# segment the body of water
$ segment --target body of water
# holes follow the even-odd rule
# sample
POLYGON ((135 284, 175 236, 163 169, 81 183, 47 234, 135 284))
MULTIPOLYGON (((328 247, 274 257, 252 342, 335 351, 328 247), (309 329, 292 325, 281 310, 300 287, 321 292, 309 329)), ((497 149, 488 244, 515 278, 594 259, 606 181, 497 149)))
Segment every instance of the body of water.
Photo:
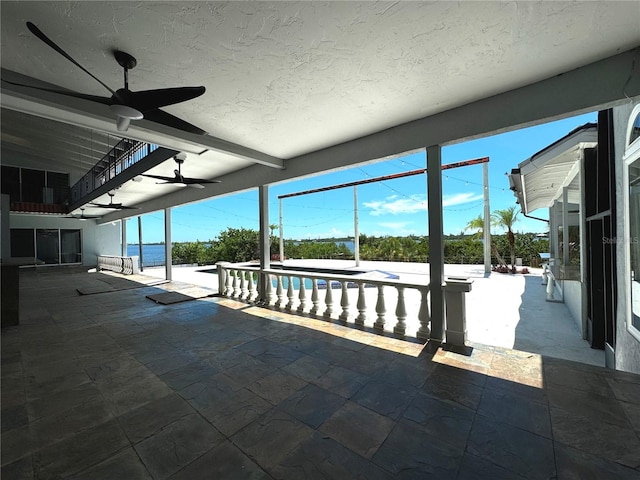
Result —
MULTIPOLYGON (((332 242, 338 245, 343 244, 353 253, 355 250, 355 242, 350 240, 346 241, 340 241, 332 242)), ((294 242, 295 244, 299 244, 304 242, 294 242)), ((330 243, 328 242, 316 242, 319 243, 330 243)))
MULTIPOLYGON (((146 266, 165 265, 165 245, 149 244, 143 244, 143 265, 146 266)), ((136 244, 129 244, 127 247, 127 256, 139 256, 139 246, 136 244)))
MULTIPOLYGON (((164 245, 160 244, 143 244, 143 260, 144 266, 150 266, 165 265, 165 260, 164 245)), ((127 244, 127 256, 139 256, 139 246, 136 244, 127 244)), ((345 241, 343 242, 336 242, 337 244, 344 243, 347 248, 352 252, 355 250, 354 241, 345 241)))

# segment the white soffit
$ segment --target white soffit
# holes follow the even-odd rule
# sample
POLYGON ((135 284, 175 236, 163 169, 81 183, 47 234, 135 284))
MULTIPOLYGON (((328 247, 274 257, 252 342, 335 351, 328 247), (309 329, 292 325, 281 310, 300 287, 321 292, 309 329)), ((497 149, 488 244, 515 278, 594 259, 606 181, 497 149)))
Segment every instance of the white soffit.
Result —
POLYGON ((519 165, 525 203, 522 207, 526 214, 541 208, 549 208, 555 200, 561 198, 562 190, 565 186, 569 188, 570 202, 579 203, 579 183, 576 179, 578 175, 584 149, 597 146, 597 126, 586 126, 583 130, 578 130, 557 142, 519 165))

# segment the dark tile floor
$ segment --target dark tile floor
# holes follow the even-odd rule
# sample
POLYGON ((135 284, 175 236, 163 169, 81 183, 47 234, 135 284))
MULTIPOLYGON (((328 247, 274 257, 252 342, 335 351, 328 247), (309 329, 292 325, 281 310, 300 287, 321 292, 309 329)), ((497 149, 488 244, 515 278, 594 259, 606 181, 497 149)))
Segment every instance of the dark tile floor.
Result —
POLYGON ((470 356, 387 338, 314 319, 292 316, 216 297, 168 306, 157 305, 144 297, 161 289, 156 286, 79 297, 75 288, 97 284, 103 274, 83 274, 76 269, 43 269, 21 273, 21 325, 2 330, 2 479, 207 479, 352 479, 633 479, 640 478, 640 376, 521 352, 474 345, 470 356))

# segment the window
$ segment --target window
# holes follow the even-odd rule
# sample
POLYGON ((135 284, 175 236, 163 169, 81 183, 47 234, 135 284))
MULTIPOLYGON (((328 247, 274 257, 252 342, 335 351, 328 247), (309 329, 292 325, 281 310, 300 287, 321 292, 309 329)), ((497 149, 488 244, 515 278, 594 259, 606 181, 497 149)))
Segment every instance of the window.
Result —
POLYGON ((81 230, 77 229, 10 229, 11 247, 11 257, 21 257, 36 258, 47 265, 82 263, 82 243, 81 230))
POLYGON ((36 229, 36 256, 38 260, 42 261, 46 264, 59 264, 59 231, 56 229, 36 229))
POLYGON ((21 171, 22 179, 22 201, 26 202, 43 203, 43 196, 44 188, 46 184, 45 179, 45 171, 26 169, 22 168, 21 171))
POLYGON ((638 113, 630 127, 630 129, 628 141, 628 145, 631 145, 636 139, 640 137, 640 113, 638 113))
POLYGON ((80 230, 60 230, 60 239, 61 249, 60 247, 61 254, 60 263, 64 264, 73 263, 79 263, 82 261, 81 246, 81 239, 80 230))
POLYGON ((10 202, 20 202, 20 169, 16 167, 6 166, 2 166, 1 171, 1 192, 10 196, 10 202))
POLYGON ((8 166, 3 165, 1 171, 1 190, 3 194, 9 194, 11 202, 26 202, 63 205, 68 202, 69 196, 69 175, 65 173, 53 172, 8 166))
POLYGON ((34 229, 10 229, 11 251, 11 257, 25 257, 34 258, 35 256, 34 229))
POLYGON ((632 315, 632 323, 635 328, 640 330, 640 158, 629 165, 629 218, 630 236, 629 240, 630 248, 631 281, 632 315))
POLYGON ((629 261, 626 273, 629 279, 630 286, 628 290, 630 301, 627 307, 628 329, 640 342, 640 139, 640 104, 633 109, 628 128, 628 143, 624 158, 626 169, 627 203, 628 215, 624 241, 629 261))

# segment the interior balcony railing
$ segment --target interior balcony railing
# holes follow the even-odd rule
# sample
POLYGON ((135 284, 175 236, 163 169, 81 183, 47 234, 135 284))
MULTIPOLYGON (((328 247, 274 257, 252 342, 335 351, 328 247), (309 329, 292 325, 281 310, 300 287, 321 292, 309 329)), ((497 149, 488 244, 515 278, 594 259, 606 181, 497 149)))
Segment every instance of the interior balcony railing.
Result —
POLYGON ((140 141, 124 138, 119 142, 77 182, 71 188, 71 203, 74 204, 83 198, 89 196, 97 189, 103 186, 127 169, 136 164, 143 159, 159 148, 158 145, 145 143, 140 141))
POLYGON ((361 328, 369 327, 380 333, 387 331, 400 336, 414 336, 423 342, 430 338, 429 284, 417 284, 389 278, 385 279, 360 278, 349 275, 266 269, 253 266, 220 262, 216 265, 218 269, 219 295, 273 309, 347 324, 351 323, 361 328), (264 296, 260 297, 258 283, 260 277, 266 288, 264 296))

